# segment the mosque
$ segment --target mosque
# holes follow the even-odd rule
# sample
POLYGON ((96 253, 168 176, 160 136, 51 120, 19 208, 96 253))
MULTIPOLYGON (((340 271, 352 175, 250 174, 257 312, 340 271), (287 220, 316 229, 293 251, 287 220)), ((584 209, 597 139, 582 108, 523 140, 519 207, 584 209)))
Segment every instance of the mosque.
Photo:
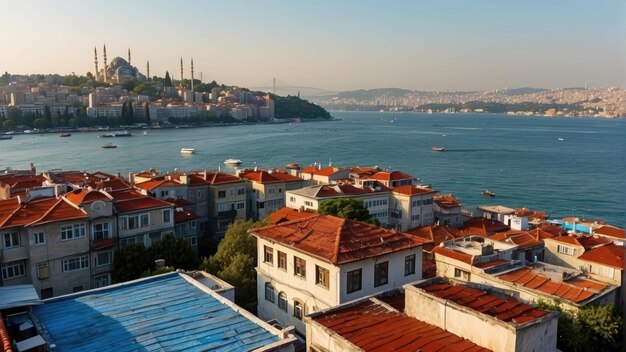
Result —
MULTIPOLYGON (((101 82, 110 83, 117 83, 126 80, 136 79, 142 81, 146 81, 146 76, 139 72, 137 68, 131 65, 131 53, 129 48, 128 53, 128 61, 120 57, 116 57, 111 60, 110 64, 107 63, 107 58, 106 45, 104 45, 103 50, 104 68, 99 69, 98 62, 97 48, 94 48, 94 59, 96 80, 101 82)), ((147 74, 149 77, 149 61, 147 64, 147 74)))

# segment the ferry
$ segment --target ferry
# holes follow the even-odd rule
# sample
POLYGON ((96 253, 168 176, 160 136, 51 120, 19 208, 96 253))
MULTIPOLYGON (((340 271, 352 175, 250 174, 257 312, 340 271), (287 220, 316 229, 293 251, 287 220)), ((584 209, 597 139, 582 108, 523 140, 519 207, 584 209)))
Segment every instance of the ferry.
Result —
POLYGON ((117 148, 117 146, 111 143, 107 143, 102 145, 102 148, 108 149, 117 148))
POLYGON ((195 149, 193 148, 182 148, 180 151, 181 154, 193 154, 195 153, 195 149))
POLYGON ((233 166, 237 166, 241 164, 242 162, 241 160, 232 158, 224 161, 225 166, 226 165, 233 166))
POLYGON ((486 190, 482 192, 482 195, 486 197, 495 197, 496 195, 496 193, 487 189, 486 190))
POLYGON ((438 152, 442 152, 445 151, 445 147, 432 147, 432 149, 431 147, 432 151, 438 152))

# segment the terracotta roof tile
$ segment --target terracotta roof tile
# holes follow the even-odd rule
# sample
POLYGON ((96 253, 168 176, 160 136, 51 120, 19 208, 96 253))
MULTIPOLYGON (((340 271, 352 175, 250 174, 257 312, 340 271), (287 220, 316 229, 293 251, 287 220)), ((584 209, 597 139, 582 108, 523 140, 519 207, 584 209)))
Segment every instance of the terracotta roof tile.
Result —
POLYGON ((567 231, 561 227, 559 226, 545 223, 541 225, 540 229, 546 232, 550 233, 554 236, 558 236, 567 235, 567 231))
POLYGON ((200 216, 196 214, 196 213, 192 211, 183 210, 181 211, 175 211, 174 216, 174 224, 178 224, 198 219, 200 216))
POLYGON ((180 187, 185 186, 179 182, 170 179, 166 179, 164 175, 160 177, 156 178, 135 184, 136 187, 147 190, 152 190, 161 187, 180 187))
POLYGON ((415 179, 415 177, 399 171, 394 171, 390 172, 386 171, 381 171, 372 175, 370 178, 378 180, 386 181, 407 180, 411 179, 415 179))
POLYGON ((432 241, 432 244, 426 245, 423 248, 428 251, 432 250, 432 248, 439 245, 440 243, 458 238, 464 237, 464 234, 460 231, 456 229, 445 226, 439 225, 433 225, 412 229, 406 232, 406 233, 423 238, 429 241, 432 241))
POLYGON ((289 221, 314 216, 318 213, 304 212, 306 211, 299 211, 298 209, 294 209, 286 207, 284 207, 268 215, 267 218, 270 221, 275 224, 278 224, 289 221))
POLYGON ((323 258, 336 265, 365 259, 416 247, 423 245, 426 241, 418 237, 368 224, 352 220, 344 219, 329 215, 317 214, 310 217, 250 230, 250 232, 260 237, 267 238, 286 245, 292 246, 301 251, 323 258))
POLYGON ((261 183, 291 182, 298 181, 302 181, 302 179, 298 177, 289 174, 281 173, 270 173, 264 170, 256 170, 258 171, 250 170, 245 170, 240 176, 251 181, 261 183))
POLYGON ((455 208, 461 206, 461 204, 453 195, 449 194, 446 194, 442 195, 435 195, 434 197, 434 201, 442 208, 448 208, 446 209, 455 208))
POLYGON ((65 193, 64 197, 75 205, 79 205, 83 203, 88 203, 93 202, 99 200, 105 201, 109 201, 112 199, 108 195, 102 192, 95 190, 79 189, 71 192, 65 193))
POLYGON ((13 352, 13 346, 12 348, 11 338, 6 327, 4 323, 4 319, 1 313, 0 314, 0 352, 13 352))
POLYGON ((120 213, 144 210, 156 208, 171 207, 174 206, 170 203, 147 196, 140 193, 135 190, 119 190, 110 192, 111 195, 114 199, 114 208, 120 213))
POLYGON ((240 182, 243 182, 243 180, 236 176, 220 172, 209 172, 205 173, 197 173, 196 175, 203 178, 207 182, 212 185, 224 184, 240 182))
POLYGON ((171 198, 163 199, 166 202, 173 204, 178 207, 182 207, 194 205, 195 204, 191 202, 182 198, 175 198, 169 197, 171 198))
POLYGON ((323 168, 312 173, 315 175, 322 176, 331 176, 336 173, 341 171, 343 169, 336 167, 325 167, 327 168, 323 168))
POLYGON ((616 238, 621 239, 625 239, 626 237, 626 233, 624 229, 608 225, 605 225, 594 231, 594 234, 597 234, 616 238))
POLYGON ((473 264, 473 257, 472 255, 453 250, 445 247, 441 247, 437 246, 432 249, 432 253, 433 253, 445 256, 454 259, 458 260, 471 265, 473 264))
POLYGON ((596 295, 608 286, 591 280, 578 277, 565 282, 556 282, 545 276, 535 273, 529 268, 522 268, 511 272, 499 275, 498 278, 502 280, 511 282, 552 295, 560 297, 562 299, 570 301, 574 303, 580 303, 596 295))
POLYGON ((508 231, 510 227, 497 220, 493 220, 487 219, 483 217, 475 217, 466 221, 459 229, 467 236, 476 236, 487 237, 498 232, 508 231))
POLYGON ((62 199, 52 198, 40 198, 20 204, 16 199, 12 199, 0 201, 0 228, 23 226, 53 222, 87 218, 87 214, 71 205, 62 199))
POLYGON ((391 191, 395 193, 398 193, 411 196, 413 195, 417 195, 435 193, 436 191, 432 189, 428 188, 423 188, 412 186, 410 186, 406 185, 408 186, 403 186, 392 188, 391 191))
POLYGON ((624 254, 625 248, 612 243, 606 245, 591 249, 586 251, 578 257, 578 259, 613 267, 624 271, 625 264, 624 259, 624 254))
POLYGON ((311 318, 316 322, 333 331, 351 343, 366 351, 486 351, 490 351, 477 345, 470 341, 453 334, 440 328, 397 312, 391 311, 380 305, 370 301, 366 301, 357 305, 336 310, 311 318))
POLYGON ((580 246, 587 250, 612 243, 610 239, 604 237, 598 236, 572 235, 562 236, 555 237, 549 240, 565 243, 572 245, 580 246))

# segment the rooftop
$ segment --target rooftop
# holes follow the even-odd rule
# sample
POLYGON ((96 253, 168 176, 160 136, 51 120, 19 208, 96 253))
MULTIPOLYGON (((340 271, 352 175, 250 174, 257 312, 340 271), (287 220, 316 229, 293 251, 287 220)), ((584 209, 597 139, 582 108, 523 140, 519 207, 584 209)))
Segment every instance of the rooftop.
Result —
POLYGON ((619 239, 626 239, 626 233, 624 229, 608 225, 605 225, 594 231, 594 234, 597 234, 605 236, 612 237, 619 239))
POLYGON ((567 236, 560 236, 549 239, 549 240, 567 244, 571 245, 580 246, 587 250, 612 243, 612 241, 606 237, 596 236, 574 235, 569 235, 567 236))
POLYGON ((487 219, 483 217, 475 217, 466 221, 459 229, 463 231, 466 236, 473 235, 478 236, 487 237, 498 232, 508 231, 511 228, 500 221, 487 219))
POLYGON ((297 209, 287 208, 289 207, 284 207, 268 215, 267 219, 271 222, 275 224, 279 224, 285 222, 293 220, 305 218, 313 216, 317 214, 316 212, 311 212, 301 211, 297 209))
POLYGON ((432 250, 433 247, 439 245, 440 243, 458 238, 464 237, 461 231, 450 227, 439 225, 433 225, 417 228, 412 229, 406 232, 412 235, 420 237, 432 242, 432 244, 426 245, 424 246, 424 250, 432 250))
POLYGON ((434 196, 434 200, 440 207, 445 208, 455 208, 461 206, 461 204, 457 198, 450 194, 445 194, 443 195, 436 195, 434 196))
POLYGON ((481 346, 438 327, 405 315, 394 310, 390 310, 373 300, 369 299, 356 304, 337 308, 313 315, 310 319, 334 332, 365 351, 489 351, 481 346))
POLYGON ((404 186, 396 187, 391 189, 394 193, 398 193, 411 196, 414 195, 429 194, 437 192, 433 189, 427 188, 411 186, 410 186, 406 185, 408 186, 404 186))
POLYGON ((169 273, 162 275, 46 300, 43 305, 35 307, 34 311, 49 336, 44 336, 48 342, 56 344, 59 351, 84 351, 107 350, 123 351, 140 350, 175 350, 196 351, 214 349, 250 351, 280 341, 279 332, 184 274, 169 273))
POLYGON ((485 206, 479 206, 478 209, 488 212, 493 213, 502 214, 506 215, 515 213, 515 209, 514 209, 499 205, 492 206, 488 205, 483 205, 485 206))
POLYGON ((512 230, 505 232, 498 233, 489 237, 489 239, 496 240, 517 245, 519 248, 524 249, 540 246, 543 246, 543 239, 555 237, 550 233, 539 229, 535 229, 530 231, 512 230))
POLYGON ((252 234, 272 240, 324 259, 333 264, 342 264, 417 247, 429 242, 424 239, 404 233, 353 220, 339 218, 331 215, 315 214, 313 216, 250 230, 252 234))
POLYGON ((61 198, 40 198, 21 202, 16 198, 9 199, 0 201, 0 228, 41 224, 52 222, 87 218, 87 214, 83 211, 76 208, 61 198))
POLYGON ((302 179, 298 177, 285 173, 272 172, 272 173, 264 170, 260 170, 243 170, 240 175, 241 178, 244 178, 254 182, 263 183, 261 184, 268 183, 287 182, 302 181, 302 179))
POLYGON ((591 249, 586 251, 578 257, 578 259, 613 267, 624 271, 625 262, 624 261, 624 256, 625 248, 612 243, 606 245, 591 249))

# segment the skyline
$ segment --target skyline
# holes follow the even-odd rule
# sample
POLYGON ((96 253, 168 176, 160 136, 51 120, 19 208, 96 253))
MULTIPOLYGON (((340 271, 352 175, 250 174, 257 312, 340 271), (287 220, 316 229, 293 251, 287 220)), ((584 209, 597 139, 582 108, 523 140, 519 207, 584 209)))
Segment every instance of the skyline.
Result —
POLYGON ((212 3, 197 1, 170 3, 164 1, 129 3, 113 0, 97 10, 92 3, 76 1, 56 3, 32 0, 5 4, 0 15, 0 39, 4 45, 5 54, 0 57, 0 71, 16 74, 50 73, 83 75, 93 71, 93 48, 97 48, 102 69, 102 46, 106 44, 109 61, 116 56, 126 58, 128 49, 132 49, 132 63, 144 74, 149 59, 151 75, 164 76, 166 69, 176 79, 180 78, 180 57, 185 61, 185 77, 190 78, 189 63, 193 57, 196 79, 202 74, 203 81, 254 87, 271 85, 272 77, 289 85, 340 91, 344 90, 395 87, 416 90, 483 90, 524 86, 550 88, 580 86, 624 86, 626 81, 626 44, 623 39, 626 29, 626 3, 615 1, 600 1, 591 6, 583 1, 548 3, 537 1, 519 3, 467 3, 456 1, 443 4, 427 4, 399 1, 384 5, 373 1, 337 3, 326 1, 307 4, 270 1, 259 3, 212 3))

